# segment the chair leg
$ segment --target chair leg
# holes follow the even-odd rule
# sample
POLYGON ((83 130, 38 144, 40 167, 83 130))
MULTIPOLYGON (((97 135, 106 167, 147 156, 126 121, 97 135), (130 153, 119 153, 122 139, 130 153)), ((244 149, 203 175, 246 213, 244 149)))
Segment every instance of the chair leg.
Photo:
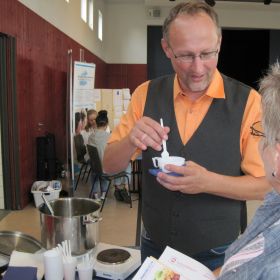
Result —
POLYGON ((108 180, 109 184, 108 182, 108 185, 104 199, 103 199, 101 207, 100 212, 102 212, 105 202, 106 198, 107 198, 107 194, 108 194, 111 183, 111 180, 108 180))
POLYGON ((86 180, 86 184, 88 182, 89 176, 91 172, 91 167, 88 172, 88 173, 86 180))
POLYGON ((87 173, 88 165, 89 164, 85 164, 85 168, 82 178, 83 181, 86 173, 87 173))
POLYGON ((95 175, 93 174, 92 186, 89 194, 89 198, 92 198, 93 194, 93 192, 94 186, 97 181, 98 177, 98 175, 95 175))
POLYGON ((82 171, 85 166, 83 163, 80 168, 80 169, 77 181, 76 180, 75 191, 76 191, 80 178, 82 171))

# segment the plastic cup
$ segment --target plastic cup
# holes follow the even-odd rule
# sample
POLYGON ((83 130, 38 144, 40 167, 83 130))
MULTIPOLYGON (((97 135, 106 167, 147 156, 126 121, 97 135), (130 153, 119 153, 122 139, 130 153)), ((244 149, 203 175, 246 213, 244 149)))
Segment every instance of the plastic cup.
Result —
POLYGON ((45 252, 43 256, 44 256, 44 264, 45 276, 44 274, 45 280, 63 280, 63 267, 62 258, 61 254, 54 249, 53 249, 45 252))
POLYGON ((93 272, 93 266, 91 265, 80 263, 82 264, 78 264, 77 268, 79 277, 79 280, 92 280, 93 272))
POLYGON ((75 258, 73 257, 67 257, 67 259, 64 263, 63 261, 64 278, 64 280, 75 280, 76 268, 77 262, 75 258))

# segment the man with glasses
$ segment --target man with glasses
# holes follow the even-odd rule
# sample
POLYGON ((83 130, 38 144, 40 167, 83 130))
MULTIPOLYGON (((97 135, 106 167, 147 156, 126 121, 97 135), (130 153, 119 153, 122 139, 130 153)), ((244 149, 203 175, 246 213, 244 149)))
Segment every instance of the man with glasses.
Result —
POLYGON ((228 245, 238 237, 241 230, 242 219, 246 218, 245 201, 252 199, 262 199, 270 187, 264 177, 263 165, 258 154, 258 138, 250 134, 250 126, 255 122, 260 120, 260 96, 256 91, 237 81, 223 75, 216 69, 222 38, 217 15, 213 9, 205 3, 192 0, 187 3, 181 3, 172 8, 163 25, 162 47, 166 55, 170 59, 176 74, 158 78, 140 85, 133 94, 127 114, 122 117, 120 124, 113 132, 105 152, 104 165, 106 172, 113 173, 124 169, 131 158, 136 158, 142 151, 142 211, 143 229, 141 243, 142 260, 147 256, 159 257, 166 245, 170 246, 196 259, 212 269, 222 265, 224 257, 224 252, 228 245), (148 172, 152 167, 152 157, 161 155, 163 139, 167 140, 167 149, 172 156, 183 156, 186 160, 186 166, 167 165, 164 167, 181 176, 172 176, 160 171, 155 177, 148 172), (158 122, 163 117, 164 129, 158 122))

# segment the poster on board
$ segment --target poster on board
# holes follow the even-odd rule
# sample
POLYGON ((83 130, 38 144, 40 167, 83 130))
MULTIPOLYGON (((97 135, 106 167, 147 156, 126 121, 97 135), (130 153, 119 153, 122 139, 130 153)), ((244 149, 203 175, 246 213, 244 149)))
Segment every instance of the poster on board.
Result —
POLYGON ((94 90, 95 75, 95 71, 96 67, 95 64, 76 61, 74 63, 74 70, 73 93, 73 131, 74 135, 78 135, 83 128, 83 121, 87 122, 86 121, 86 114, 88 110, 92 109, 96 109, 96 102, 100 102, 101 98, 100 93, 94 90))

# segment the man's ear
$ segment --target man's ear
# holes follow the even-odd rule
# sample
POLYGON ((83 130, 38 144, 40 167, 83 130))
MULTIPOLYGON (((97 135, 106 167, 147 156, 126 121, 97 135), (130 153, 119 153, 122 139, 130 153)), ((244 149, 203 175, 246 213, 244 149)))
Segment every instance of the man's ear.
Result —
POLYGON ((164 52, 167 57, 167 58, 171 58, 169 48, 168 41, 167 43, 166 39, 162 38, 161 41, 161 45, 164 52))

